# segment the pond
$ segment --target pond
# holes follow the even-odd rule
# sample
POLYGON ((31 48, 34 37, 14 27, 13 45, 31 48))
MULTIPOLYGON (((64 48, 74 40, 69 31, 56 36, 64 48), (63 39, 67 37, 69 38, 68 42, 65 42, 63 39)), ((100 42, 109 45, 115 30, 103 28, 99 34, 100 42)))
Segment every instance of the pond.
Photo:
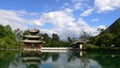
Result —
POLYGON ((0 51, 0 68, 120 68, 120 56, 119 52, 110 52, 94 51, 74 51, 70 50, 72 51, 58 51, 60 52, 53 51, 43 52, 39 51, 35 52, 25 51, 27 52, 13 51, 0 51))

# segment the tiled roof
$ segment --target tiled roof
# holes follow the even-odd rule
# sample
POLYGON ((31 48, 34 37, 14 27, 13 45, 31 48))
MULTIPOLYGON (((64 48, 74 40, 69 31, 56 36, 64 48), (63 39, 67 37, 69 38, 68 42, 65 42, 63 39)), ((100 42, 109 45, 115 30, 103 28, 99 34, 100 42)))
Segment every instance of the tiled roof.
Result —
POLYGON ((39 40, 21 40, 25 43, 41 43, 43 41, 39 40))
POLYGON ((39 32, 39 30, 35 29, 31 29, 28 31, 33 32, 39 32))
POLYGON ((24 37, 29 38, 40 38, 40 36, 36 35, 24 35, 24 37))

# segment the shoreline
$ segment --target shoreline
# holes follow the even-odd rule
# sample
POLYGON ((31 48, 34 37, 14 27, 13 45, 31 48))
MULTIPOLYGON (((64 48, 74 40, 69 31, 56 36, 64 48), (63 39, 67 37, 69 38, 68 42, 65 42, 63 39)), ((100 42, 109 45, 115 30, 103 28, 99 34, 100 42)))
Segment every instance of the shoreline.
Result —
POLYGON ((21 50, 19 49, 0 49, 1 50, 21 50))
MULTIPOLYGON (((43 47, 40 49, 45 50, 77 50, 80 51, 78 50, 82 51, 80 49, 76 49, 69 47, 43 47)), ((96 49, 81 49, 84 51, 95 51, 97 50, 100 51, 98 50, 103 51, 120 51, 120 48, 100 48, 96 49)), ((14 49, 10 48, 12 49, 0 49, 1 50, 16 50, 14 51, 18 50, 16 51, 21 50, 20 48, 14 49)))

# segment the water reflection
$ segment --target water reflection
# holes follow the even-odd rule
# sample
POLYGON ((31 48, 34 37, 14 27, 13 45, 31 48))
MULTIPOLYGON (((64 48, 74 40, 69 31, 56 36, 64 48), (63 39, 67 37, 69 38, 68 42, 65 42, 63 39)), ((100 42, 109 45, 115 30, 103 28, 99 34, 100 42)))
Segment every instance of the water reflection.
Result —
POLYGON ((120 54, 115 52, 111 53, 112 52, 91 52, 79 51, 81 52, 77 51, 65 51, 59 52, 61 51, 57 52, 55 51, 44 52, 36 51, 38 52, 32 51, 27 51, 23 52, 19 53, 21 52, 6 51, 2 51, 1 53, 0 51, 0 68, 120 68, 120 64, 119 66, 120 60, 120 54))
POLYGON ((36 51, 38 52, 32 51, 27 51, 23 52, 19 53, 21 54, 16 55, 16 58, 10 66, 10 68, 20 68, 18 67, 25 68, 57 68, 55 67, 60 68, 69 68, 67 67, 72 68, 80 68, 78 67, 85 68, 91 68, 93 67, 100 68, 100 65, 95 61, 91 59, 86 58, 83 56, 83 52, 81 50, 80 52, 72 51, 64 52, 64 54, 62 50, 62 52, 55 52, 57 51, 53 52, 54 51, 50 52, 49 51, 47 52, 42 52, 36 51))
POLYGON ((26 65, 27 68, 31 68, 29 67, 35 68, 39 68, 40 63, 41 65, 41 60, 42 56, 40 51, 35 51, 37 52, 33 51, 26 51, 21 53, 21 57, 22 63, 26 65))

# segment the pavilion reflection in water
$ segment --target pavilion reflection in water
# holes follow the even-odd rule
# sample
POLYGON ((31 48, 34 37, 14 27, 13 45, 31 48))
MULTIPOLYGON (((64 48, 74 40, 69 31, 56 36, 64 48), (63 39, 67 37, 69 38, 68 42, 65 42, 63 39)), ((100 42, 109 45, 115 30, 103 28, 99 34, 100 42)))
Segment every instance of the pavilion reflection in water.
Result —
POLYGON ((24 64, 29 68, 40 68, 40 66, 42 58, 42 53, 39 51, 25 51, 21 53, 21 60, 23 64, 24 64))
POLYGON ((101 68, 97 61, 94 61, 96 60, 89 58, 92 56, 88 57, 90 56, 86 54, 89 54, 85 52, 74 51, 70 50, 72 51, 68 51, 64 52, 66 51, 63 52, 62 50, 58 52, 54 51, 56 52, 50 51, 52 52, 48 51, 50 52, 44 51, 46 52, 36 51, 26 51, 22 52, 19 54, 18 54, 19 56, 15 58, 17 59, 15 63, 17 64, 13 64, 10 68, 56 68, 57 65, 57 68, 92 68, 94 65, 94 68, 101 68), (81 53, 83 53, 82 57, 81 54, 81 53))
POLYGON ((69 54, 69 53, 72 53, 71 56, 76 56, 76 57, 79 57, 79 58, 82 57, 82 52, 73 53, 74 52, 68 51, 68 50, 63 51, 63 50, 45 50, 41 52, 41 51, 23 51, 23 52, 21 52, 21 54, 20 54, 20 59, 22 62, 23 65, 25 65, 25 67, 27 67, 27 68, 41 68, 41 63, 48 60, 49 57, 50 58, 50 56, 52 56, 54 62, 56 60, 57 61, 59 59, 60 56, 59 56, 59 53, 68 53, 69 54), (57 59, 54 58, 58 57, 57 59), (78 55, 76 56, 76 54, 78 55), (79 53, 79 54, 78 54, 79 53), (54 56, 53 56, 54 55, 54 56), (46 59, 47 59, 47 60, 46 59))
POLYGON ((120 68, 120 64, 119 66, 120 61, 118 60, 120 60, 120 56, 119 52, 115 53, 117 52, 96 52, 98 51, 94 52, 84 52, 83 50, 83 54, 81 58, 80 54, 81 55, 79 51, 74 51, 73 50, 66 52, 64 50, 64 54, 62 51, 62 53, 58 52, 46 52, 48 51, 44 52, 22 52, 14 54, 13 54, 14 52, 7 51, 6 53, 4 52, 5 53, 0 53, 0 54, 4 56, 3 58, 0 57, 2 59, 1 62, 2 66, 0 66, 0 68, 120 68), (27 58, 26 60, 26 57, 37 57, 36 59, 34 58, 31 59, 27 58), (6 60, 7 58, 7 62, 6 60), (33 63, 34 61, 34 65, 33 63), (12 57, 14 58, 11 58, 12 57))

